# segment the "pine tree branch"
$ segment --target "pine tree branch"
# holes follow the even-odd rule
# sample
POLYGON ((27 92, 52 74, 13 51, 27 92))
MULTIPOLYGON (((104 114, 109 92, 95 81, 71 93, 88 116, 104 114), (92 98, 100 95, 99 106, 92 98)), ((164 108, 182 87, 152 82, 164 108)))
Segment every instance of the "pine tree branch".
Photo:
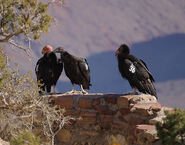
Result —
MULTIPOLYGON (((16 32, 9 35, 5 35, 5 38, 4 39, 0 39, 0 42, 8 42, 11 38, 20 34, 24 32, 23 31, 22 29, 17 31, 16 32)), ((4 34, 3 33, 3 35, 4 35, 4 34)))

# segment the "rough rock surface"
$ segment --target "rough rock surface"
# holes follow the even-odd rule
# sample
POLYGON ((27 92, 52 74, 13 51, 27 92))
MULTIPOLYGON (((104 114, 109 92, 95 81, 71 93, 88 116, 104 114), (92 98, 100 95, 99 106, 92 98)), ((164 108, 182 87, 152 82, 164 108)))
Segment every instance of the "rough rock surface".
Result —
POLYGON ((89 94, 85 95, 79 94, 75 94, 71 95, 67 94, 58 94, 58 95, 51 96, 55 98, 55 104, 65 108, 66 110, 66 115, 73 116, 77 118, 82 118, 74 121, 70 124, 66 125, 63 130, 59 132, 56 139, 56 143, 59 145, 96 145, 110 145, 114 144, 125 145, 154 145, 158 142, 157 133, 155 127, 155 122, 162 122, 162 117, 164 117, 164 110, 171 109, 167 107, 162 107, 157 101, 155 97, 150 95, 134 95, 112 94, 89 94))

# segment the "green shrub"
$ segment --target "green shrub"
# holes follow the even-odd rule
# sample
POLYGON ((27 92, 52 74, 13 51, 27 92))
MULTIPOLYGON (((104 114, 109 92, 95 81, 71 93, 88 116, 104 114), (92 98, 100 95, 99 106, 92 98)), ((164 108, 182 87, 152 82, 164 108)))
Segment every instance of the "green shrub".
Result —
POLYGON ((0 90, 4 84, 6 79, 10 76, 9 71, 7 69, 6 63, 7 59, 6 61, 6 57, 3 53, 3 51, 0 47, 0 90))
POLYGON ((19 135, 15 138, 12 138, 10 142, 10 145, 40 145, 40 138, 39 137, 35 137, 35 135, 33 133, 29 132, 24 132, 23 134, 19 135))
POLYGON ((162 120, 165 122, 161 125, 159 123, 157 124, 156 125, 158 136, 160 139, 162 144, 165 145, 185 145, 185 110, 175 109, 175 111, 171 113, 170 114, 167 110, 165 113, 166 117, 162 120))

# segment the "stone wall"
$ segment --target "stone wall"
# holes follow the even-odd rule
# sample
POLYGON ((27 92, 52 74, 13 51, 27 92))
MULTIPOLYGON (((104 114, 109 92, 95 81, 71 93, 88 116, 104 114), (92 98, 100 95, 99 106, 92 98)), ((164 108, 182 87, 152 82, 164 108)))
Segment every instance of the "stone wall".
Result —
POLYGON ((162 117, 164 117, 164 110, 169 108, 161 106, 153 96, 147 95, 134 95, 112 94, 101 94, 75 95, 59 94, 51 97, 55 97, 55 104, 60 105, 61 107, 66 109, 65 115, 69 115, 77 118, 75 121, 71 120, 70 124, 66 125, 63 129, 58 132, 56 139, 56 143, 59 145, 155 145, 160 144, 157 137, 156 130, 154 124, 157 122, 162 122, 162 117))

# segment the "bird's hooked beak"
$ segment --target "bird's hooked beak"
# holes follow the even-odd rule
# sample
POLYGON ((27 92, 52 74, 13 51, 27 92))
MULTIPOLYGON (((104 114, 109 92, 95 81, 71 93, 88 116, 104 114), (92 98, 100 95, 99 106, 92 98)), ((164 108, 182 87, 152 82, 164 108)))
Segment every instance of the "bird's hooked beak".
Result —
POLYGON ((63 55, 65 55, 67 51, 63 48, 61 47, 59 47, 54 50, 52 51, 55 53, 60 53, 61 57, 62 62, 63 61, 65 56, 63 55))

